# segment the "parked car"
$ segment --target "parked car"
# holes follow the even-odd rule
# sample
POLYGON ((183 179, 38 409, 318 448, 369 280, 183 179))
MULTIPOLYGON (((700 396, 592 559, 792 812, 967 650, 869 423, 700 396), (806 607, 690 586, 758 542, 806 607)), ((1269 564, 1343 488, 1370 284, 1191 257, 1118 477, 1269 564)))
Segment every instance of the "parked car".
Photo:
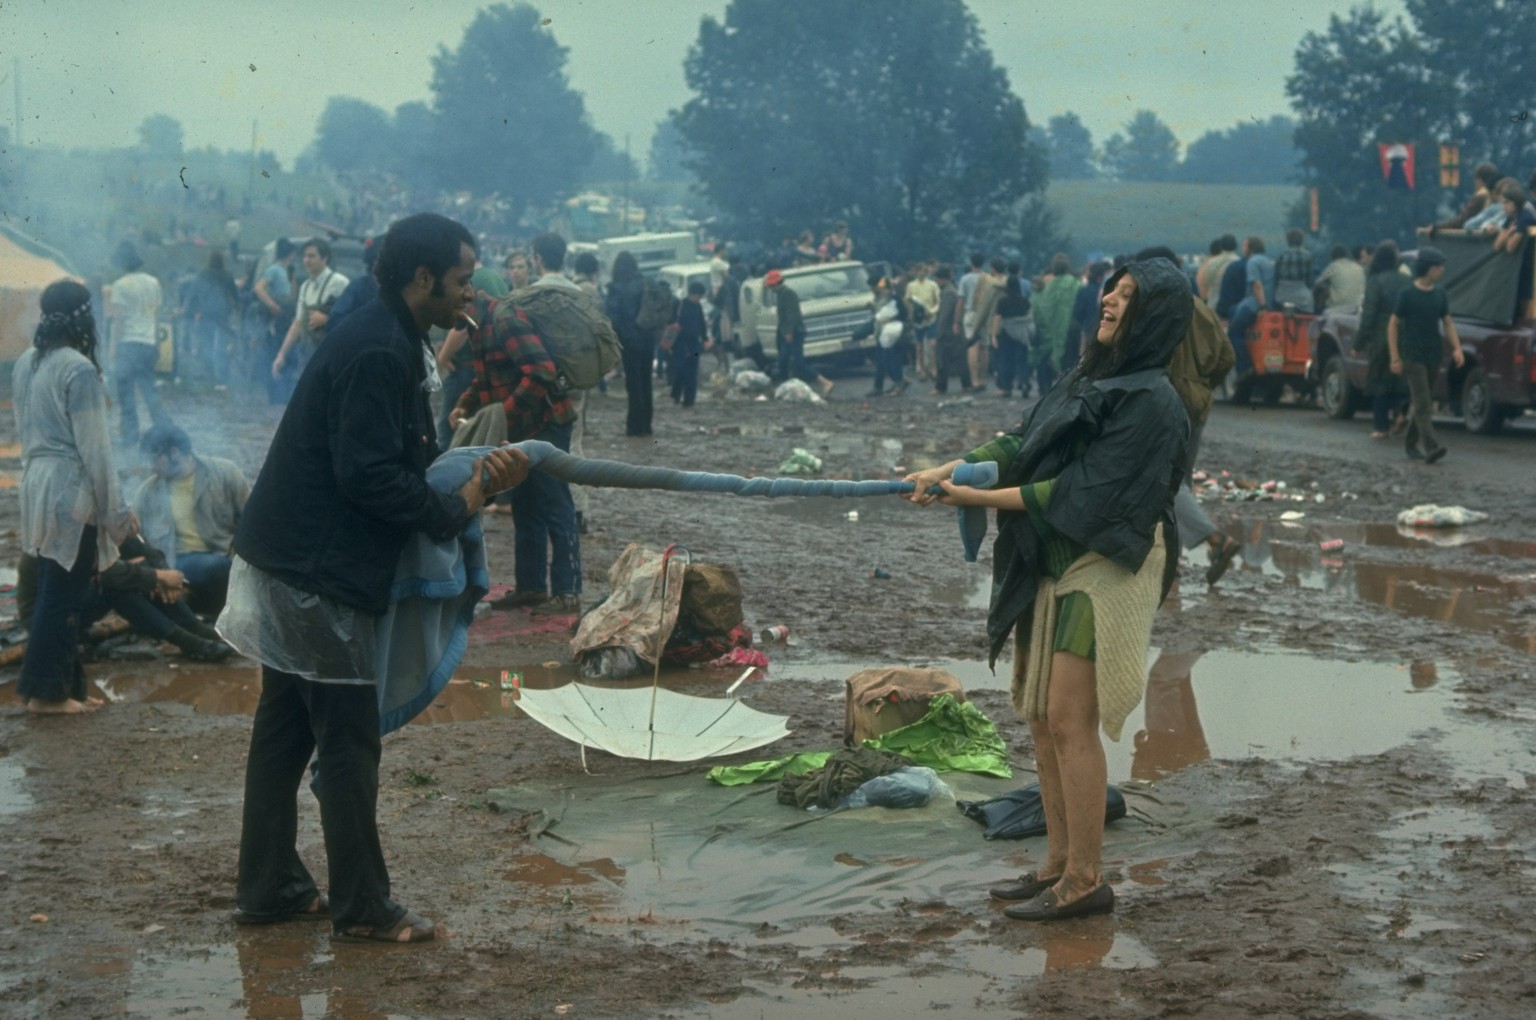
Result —
MULTIPOLYGON (((1530 302, 1518 309, 1515 301, 1524 253, 1491 255, 1488 235, 1443 230, 1436 233, 1435 246, 1447 255, 1447 271, 1442 281, 1466 361, 1459 371, 1447 358, 1434 384, 1435 396, 1462 418, 1469 431, 1487 434, 1498 432, 1505 422, 1536 406, 1536 313, 1530 302)), ((1323 315, 1311 327, 1311 345, 1321 387, 1321 404, 1330 418, 1347 419, 1366 404, 1363 392, 1367 376, 1368 352, 1352 350, 1359 320, 1358 312, 1334 312, 1323 315)), ((1526 239, 1526 246, 1536 244, 1535 236, 1526 239)), ((1533 272, 1527 261, 1523 271, 1533 272)), ((1412 252, 1403 257, 1411 264, 1412 252)))
MULTIPOLYGON (((868 273, 863 263, 856 261, 842 261, 782 270, 784 285, 792 288, 800 299, 806 330, 805 352, 808 359, 861 360, 876 349, 877 342, 871 329, 874 311, 868 273)), ((762 276, 744 281, 741 291, 741 323, 739 333, 745 343, 754 336, 770 358, 777 355, 777 312, 773 297, 765 291, 762 276)))

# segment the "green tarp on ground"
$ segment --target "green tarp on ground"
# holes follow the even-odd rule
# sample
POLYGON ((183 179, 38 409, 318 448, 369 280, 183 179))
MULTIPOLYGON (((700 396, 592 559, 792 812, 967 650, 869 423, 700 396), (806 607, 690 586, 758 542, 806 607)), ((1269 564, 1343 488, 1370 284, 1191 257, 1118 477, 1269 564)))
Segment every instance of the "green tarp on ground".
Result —
MULTIPOLYGON (((1008 778, 1012 776, 1005 745, 994 724, 971 703, 958 703, 948 694, 935 698, 924 716, 912 724, 865 741, 862 746, 896 752, 912 760, 914 764, 942 771, 963 771, 1008 778)), ((726 787, 764 781, 776 781, 785 775, 799 775, 824 765, 834 751, 801 752, 773 760, 712 768, 707 775, 710 780, 726 787)))

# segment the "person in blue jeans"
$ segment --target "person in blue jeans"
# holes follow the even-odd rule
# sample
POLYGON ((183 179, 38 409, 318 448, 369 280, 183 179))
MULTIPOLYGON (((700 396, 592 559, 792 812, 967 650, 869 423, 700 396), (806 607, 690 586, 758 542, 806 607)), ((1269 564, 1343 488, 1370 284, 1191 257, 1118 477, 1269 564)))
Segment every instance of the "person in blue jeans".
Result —
POLYGON ((170 567, 184 575, 195 609, 216 614, 224 605, 231 564, 230 550, 251 487, 240 467, 228 459, 194 454, 190 437, 181 428, 166 422, 145 432, 140 447, 150 462, 153 473, 140 485, 131 503, 140 520, 142 532, 150 545, 167 553, 170 567))
MULTIPOLYGON (((569 485, 550 474, 537 470, 529 472, 527 480, 509 492, 515 532, 515 591, 525 593, 552 593, 547 601, 541 601, 534 610, 544 614, 574 613, 578 611, 582 587, 580 537, 574 502, 569 485)), ((532 438, 548 442, 569 453, 573 425, 549 423, 532 438)))
POLYGON ((793 377, 819 385, 823 399, 829 396, 835 385, 832 381, 810 369, 805 356, 806 331, 799 298, 795 291, 785 284, 783 274, 777 270, 770 270, 763 279, 763 288, 773 293, 777 312, 777 332, 778 378, 781 382, 793 377))
POLYGON ((1255 368, 1246 342, 1247 332, 1256 322, 1260 312, 1272 306, 1275 289, 1275 264, 1265 253, 1265 246, 1261 237, 1251 236, 1244 240, 1243 251, 1246 279, 1245 295, 1232 311, 1228 325, 1228 336, 1233 346, 1236 359, 1235 368, 1238 378, 1252 374, 1255 368))

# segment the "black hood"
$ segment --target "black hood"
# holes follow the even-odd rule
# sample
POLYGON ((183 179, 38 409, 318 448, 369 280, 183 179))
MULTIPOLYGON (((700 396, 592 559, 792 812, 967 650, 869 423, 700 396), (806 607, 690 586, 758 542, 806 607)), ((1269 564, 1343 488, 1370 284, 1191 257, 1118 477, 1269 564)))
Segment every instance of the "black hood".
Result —
POLYGON ((1142 370, 1166 367, 1188 331, 1193 313, 1193 299, 1188 279, 1173 263, 1162 257, 1128 264, 1107 278, 1103 287, 1106 293, 1114 288, 1124 274, 1129 273, 1136 282, 1137 290, 1131 306, 1130 335, 1125 339, 1126 359, 1114 371, 1113 375, 1125 375, 1142 370))

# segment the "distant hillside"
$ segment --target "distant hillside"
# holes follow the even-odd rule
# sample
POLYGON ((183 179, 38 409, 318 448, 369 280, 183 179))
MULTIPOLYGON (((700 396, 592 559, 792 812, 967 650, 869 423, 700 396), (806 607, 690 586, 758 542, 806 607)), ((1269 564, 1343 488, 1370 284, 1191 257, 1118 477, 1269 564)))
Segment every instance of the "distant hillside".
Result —
POLYGON ((1240 238, 1252 234, 1263 237, 1271 251, 1283 248, 1283 235, 1290 209, 1304 194, 1296 186, 1234 185, 1063 180, 1051 183, 1046 197, 1060 215, 1060 228, 1071 236, 1076 257, 1091 252, 1128 253, 1149 245, 1164 244, 1183 254, 1205 253, 1212 238, 1229 232, 1240 238))

